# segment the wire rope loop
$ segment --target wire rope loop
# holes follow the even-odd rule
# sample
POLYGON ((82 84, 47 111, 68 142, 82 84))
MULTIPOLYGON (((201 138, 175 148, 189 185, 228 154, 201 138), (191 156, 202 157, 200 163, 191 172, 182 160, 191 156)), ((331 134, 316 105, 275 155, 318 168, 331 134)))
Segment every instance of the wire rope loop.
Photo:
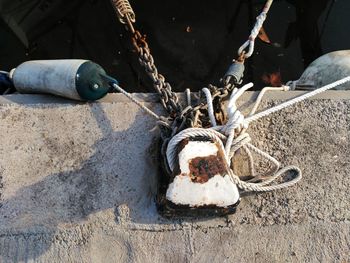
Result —
POLYGON ((247 41, 242 44, 238 50, 238 55, 240 56, 244 55, 244 58, 249 58, 253 53, 254 52, 255 40, 260 31, 265 20, 266 20, 267 14, 273 2, 273 0, 267 0, 262 11, 256 19, 256 22, 253 28, 247 41), (246 48, 248 48, 248 51, 244 54, 246 48))
POLYGON ((242 56, 246 59, 250 57, 253 54, 255 45, 254 40, 247 40, 238 50, 238 56, 242 56), (248 49, 246 52, 247 47, 248 49))

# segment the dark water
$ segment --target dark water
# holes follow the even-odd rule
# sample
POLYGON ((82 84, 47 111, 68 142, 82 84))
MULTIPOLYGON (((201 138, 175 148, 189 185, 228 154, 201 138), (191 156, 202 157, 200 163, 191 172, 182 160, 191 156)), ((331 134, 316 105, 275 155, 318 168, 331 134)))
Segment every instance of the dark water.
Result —
MULTIPOLYGON (((139 65, 123 27, 117 20, 109 0, 0 0, 0 70, 9 70, 24 61, 34 59, 79 58, 92 60, 102 65, 107 72, 119 79, 120 83, 129 91, 150 92, 152 88, 148 79, 139 65)), ((246 40, 264 1, 242 0, 229 0, 211 1, 195 0, 179 1, 161 0, 147 1, 136 0, 132 2, 137 18, 137 27, 146 35, 159 70, 172 85, 174 90, 181 91, 187 88, 197 90, 210 83, 217 83, 225 72, 240 45, 246 40)), ((322 54, 335 50, 349 48, 350 40, 347 34, 348 16, 350 9, 349 1, 312 0, 306 1, 295 0, 281 1, 275 0, 264 27, 271 44, 257 40, 254 56, 247 61, 245 81, 254 81, 257 89, 264 85, 263 80, 269 81, 268 75, 277 72, 284 82, 297 79, 309 63, 322 54)))

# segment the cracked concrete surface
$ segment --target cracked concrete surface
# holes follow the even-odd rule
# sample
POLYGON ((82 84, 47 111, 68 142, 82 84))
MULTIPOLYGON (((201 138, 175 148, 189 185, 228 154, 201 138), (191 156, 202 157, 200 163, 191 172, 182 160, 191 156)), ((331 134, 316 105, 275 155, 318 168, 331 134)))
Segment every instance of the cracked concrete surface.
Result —
MULTIPOLYGON (((249 129, 254 144, 270 153, 285 165, 292 164, 299 165, 303 172, 303 180, 294 187, 278 191, 244 196, 236 214, 225 218, 182 220, 167 220, 158 216, 153 199, 156 189, 157 162, 155 157, 157 133, 154 120, 121 95, 111 95, 99 102, 82 104, 45 96, 33 95, 11 95, 0 98, 0 196, 0 262, 350 262, 350 204, 348 194, 350 186, 350 91, 330 91, 253 123, 249 129)), ((261 107, 274 105, 282 100, 296 96, 297 92, 276 93, 268 94, 261 107)), ((161 113, 161 107, 156 103, 153 95, 138 94, 139 98, 156 111, 161 113)), ((243 108, 248 105, 255 93, 249 93, 242 99, 243 108)))

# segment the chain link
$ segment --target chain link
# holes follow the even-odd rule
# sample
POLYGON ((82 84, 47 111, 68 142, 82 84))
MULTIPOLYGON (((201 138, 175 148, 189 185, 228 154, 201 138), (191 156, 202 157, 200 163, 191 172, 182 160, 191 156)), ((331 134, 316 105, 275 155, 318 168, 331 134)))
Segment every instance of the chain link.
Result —
POLYGON ((165 79, 163 75, 159 73, 157 68, 154 62, 154 59, 150 52, 150 49, 146 41, 146 37, 142 35, 139 31, 135 30, 132 36, 132 43, 138 53, 139 58, 139 62, 153 82, 153 86, 160 97, 160 100, 163 106, 168 112, 173 119, 175 116, 179 115, 182 110, 182 107, 179 102, 177 95, 173 92, 171 87, 169 83, 165 79))
MULTIPOLYGON (((115 7, 118 16, 122 23, 125 24, 131 35, 132 44, 138 54, 140 64, 152 81, 154 89, 159 95, 161 104, 162 104, 169 114, 171 124, 171 134, 172 136, 183 129, 190 127, 204 127, 210 124, 207 111, 208 109, 204 96, 201 94, 196 106, 194 107, 188 107, 184 110, 179 102, 177 95, 173 92, 170 84, 165 79, 163 75, 159 73, 152 56, 145 36, 135 29, 133 25, 135 21, 135 16, 130 5, 127 0, 112 0, 112 2, 115 7)), ((221 88, 213 85, 207 85, 212 94, 215 116, 220 124, 226 121, 225 111, 222 107, 222 101, 227 98, 237 83, 231 79, 231 76, 225 76, 221 81, 221 88)), ((236 60, 244 64, 244 55, 242 55, 236 60)), ((169 127, 164 127, 165 129, 169 129, 169 127)))

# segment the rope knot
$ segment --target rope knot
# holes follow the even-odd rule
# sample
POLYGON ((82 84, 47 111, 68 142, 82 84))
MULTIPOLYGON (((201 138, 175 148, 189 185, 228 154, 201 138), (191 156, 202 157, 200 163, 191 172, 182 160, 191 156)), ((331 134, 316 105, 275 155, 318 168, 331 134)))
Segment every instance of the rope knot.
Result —
POLYGON ((226 124, 227 125, 224 125, 221 131, 221 132, 227 136, 229 136, 231 132, 232 132, 235 130, 242 130, 245 124, 245 118, 243 114, 238 110, 235 110, 230 117, 230 112, 229 114, 229 118, 226 124))
POLYGON ((235 88, 232 92, 228 105, 227 111, 228 115, 228 120, 226 124, 221 126, 217 126, 213 108, 213 101, 210 90, 206 88, 202 90, 207 99, 209 117, 212 124, 212 128, 188 128, 180 132, 171 138, 167 146, 166 152, 166 156, 170 171, 174 170, 177 159, 177 150, 178 144, 186 138, 205 137, 217 143, 224 153, 227 167, 227 173, 232 181, 241 189, 245 191, 269 191, 284 188, 292 185, 298 182, 301 178, 301 172, 299 168, 294 166, 288 166, 280 169, 280 163, 273 157, 251 144, 251 137, 246 131, 250 122, 259 114, 253 115, 257 108, 266 89, 266 87, 259 96, 255 105, 247 118, 237 109, 236 102, 241 95, 254 85, 250 82, 239 89, 235 88), (248 157, 248 162, 251 176, 253 181, 243 181, 233 172, 231 162, 236 152, 241 149, 248 157), (271 170, 262 174, 255 174, 253 153, 271 163, 271 170), (289 171, 295 171, 296 175, 293 179, 289 179, 282 183, 272 184, 271 183, 289 171))

